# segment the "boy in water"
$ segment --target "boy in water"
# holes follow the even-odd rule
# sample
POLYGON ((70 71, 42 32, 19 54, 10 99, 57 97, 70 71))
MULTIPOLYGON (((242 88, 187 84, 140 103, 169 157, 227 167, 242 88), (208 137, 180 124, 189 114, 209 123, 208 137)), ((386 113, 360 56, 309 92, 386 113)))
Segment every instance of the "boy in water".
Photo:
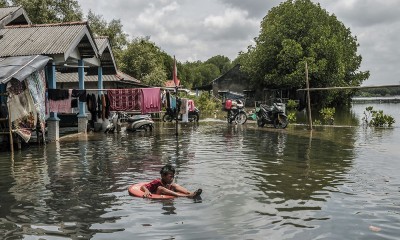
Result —
POLYGON ((173 182, 175 173, 175 169, 172 165, 168 164, 160 169, 161 179, 157 179, 150 182, 142 186, 141 185, 141 190, 145 192, 143 197, 148 198, 146 197, 151 197, 151 194, 168 195, 179 197, 185 197, 194 198, 198 197, 202 193, 202 189, 199 189, 194 192, 189 191, 183 187, 173 182))

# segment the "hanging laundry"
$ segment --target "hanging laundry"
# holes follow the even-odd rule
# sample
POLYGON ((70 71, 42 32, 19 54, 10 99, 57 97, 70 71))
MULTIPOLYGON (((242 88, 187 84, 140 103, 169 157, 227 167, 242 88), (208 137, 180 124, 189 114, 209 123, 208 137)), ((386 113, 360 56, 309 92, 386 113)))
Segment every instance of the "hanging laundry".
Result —
POLYGON ((140 89, 110 89, 106 91, 110 102, 110 110, 113 111, 141 111, 142 107, 141 106, 142 95, 140 89))
POLYGON ((77 89, 73 89, 71 95, 72 98, 79 98, 79 101, 82 102, 86 102, 86 96, 87 98, 86 91, 87 90, 77 89))
POLYGON ((179 113, 182 114, 187 114, 188 99, 184 98, 181 98, 180 110, 179 113))
POLYGON ((31 96, 28 89, 26 89, 21 93, 17 95, 9 92, 8 101, 10 107, 9 110, 10 118, 13 127, 13 131, 19 135, 27 143, 31 137, 32 130, 36 128, 37 118, 37 113, 31 96))
POLYGON ((72 91, 71 89, 67 90, 57 91, 52 91, 55 90, 62 90, 60 89, 48 89, 49 97, 49 112, 62 113, 72 113, 71 102, 71 95, 72 91), (50 98, 50 93, 51 91, 51 94, 58 93, 55 95, 53 95, 53 99, 50 98), (65 92, 67 92, 67 98, 64 97, 66 96, 65 92), (59 100, 54 100, 54 96, 57 99, 59 100), (56 95, 59 94, 61 95, 56 95))
POLYGON ((108 119, 110 115, 110 109, 111 105, 110 104, 110 100, 107 94, 104 94, 106 102, 105 115, 105 119, 108 119))
POLYGON ((69 90, 65 89, 48 89, 48 98, 49 100, 58 101, 68 99, 71 97, 71 92, 69 90))
MULTIPOLYGON (((40 130, 44 133, 45 132, 46 110, 45 106, 46 106, 45 102, 46 96, 46 90, 45 88, 46 86, 44 70, 40 70, 42 71, 36 71, 29 76, 28 77, 25 81, 30 93, 32 97, 36 112, 38 113, 38 117, 40 126, 40 130)), ((43 134, 42 134, 44 142, 45 140, 45 134, 43 134)))
POLYGON ((189 112, 191 112, 195 110, 195 108, 194 101, 190 99, 188 99, 188 104, 189 110, 188 108, 189 112))
POLYGON ((98 94, 97 99, 97 118, 100 119, 100 118, 104 120, 104 117, 103 119, 101 108, 102 110, 102 95, 100 94, 98 94))
POLYGON ((161 111, 161 101, 160 88, 143 88, 141 89, 142 93, 142 114, 144 114, 161 111))

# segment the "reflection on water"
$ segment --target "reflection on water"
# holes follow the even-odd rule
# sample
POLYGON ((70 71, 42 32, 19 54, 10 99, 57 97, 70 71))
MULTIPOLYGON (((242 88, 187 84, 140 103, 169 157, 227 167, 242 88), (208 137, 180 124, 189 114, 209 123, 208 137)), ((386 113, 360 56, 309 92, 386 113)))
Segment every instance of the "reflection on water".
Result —
MULTIPOLYGON (((199 124, 180 124, 179 139, 175 139, 175 126, 170 123, 158 123, 154 132, 150 133, 90 134, 86 137, 76 136, 63 139, 60 143, 54 143, 17 152, 12 156, 7 153, 0 155, 0 234, 6 239, 60 239, 64 238, 81 239, 132 239, 136 238, 155 239, 266 239, 317 239, 395 239, 399 233, 400 209, 398 163, 400 134, 399 128, 387 129, 368 129, 360 127, 344 127, 336 128, 320 127, 310 133, 304 126, 291 126, 287 129, 258 128, 251 122, 242 126, 229 125, 222 121, 204 121, 199 124), (159 177, 159 169, 168 162, 177 166, 176 181, 191 190, 203 188, 202 200, 181 198, 167 201, 157 201, 130 197, 126 189, 131 184, 159 177), (379 228, 378 232, 370 231, 379 228)), ((359 109, 353 116, 359 116, 359 109)))

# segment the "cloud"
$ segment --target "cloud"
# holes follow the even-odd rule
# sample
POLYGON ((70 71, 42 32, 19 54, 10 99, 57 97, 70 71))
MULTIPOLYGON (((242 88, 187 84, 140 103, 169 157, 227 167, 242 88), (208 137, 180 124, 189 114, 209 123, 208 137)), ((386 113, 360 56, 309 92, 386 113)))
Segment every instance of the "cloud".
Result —
MULTIPOLYGON (((124 30, 129 34, 130 38, 150 36, 150 40, 170 55, 175 55, 179 61, 193 61, 200 60, 204 61, 215 55, 223 55, 228 57, 232 60, 237 57, 238 51, 246 51, 247 47, 253 43, 253 39, 258 36, 261 22, 271 8, 279 5, 284 0, 204 0, 200 1, 186 0, 116 0, 112 1, 98 0, 78 0, 85 14, 90 9, 97 14, 101 15, 108 21, 115 19, 120 19, 124 30)), ((400 0, 387 0, 383 1, 369 0, 313 0, 330 13, 336 15, 339 21, 349 28, 360 44, 359 51, 363 58, 361 70, 371 70, 371 78, 365 84, 399 83, 398 77, 400 73, 400 50, 397 46, 400 41, 400 15, 396 13, 400 7, 400 0)))
POLYGON ((247 0, 220 0, 220 2, 224 5, 231 6, 229 7, 246 10, 249 14, 249 16, 251 16, 254 18, 259 19, 267 15, 268 10, 277 5, 282 1, 280 1, 274 0, 276 1, 269 1, 247 0))
POLYGON ((240 10, 236 9, 227 9, 220 15, 212 15, 206 18, 203 23, 204 26, 208 31, 210 39, 216 40, 221 39, 225 39, 229 41, 229 39, 234 39, 238 40, 249 39, 250 34, 255 34, 257 31, 259 26, 259 22, 251 19, 249 19, 247 11, 240 10))
POLYGON ((387 0, 383 1, 369 0, 350 0, 346 1, 340 0, 342 1, 336 1, 327 5, 330 5, 336 15, 341 17, 344 21, 349 22, 354 26, 361 27, 369 27, 377 25, 388 24, 399 21, 398 9, 400 9, 400 1, 396 0, 387 0))

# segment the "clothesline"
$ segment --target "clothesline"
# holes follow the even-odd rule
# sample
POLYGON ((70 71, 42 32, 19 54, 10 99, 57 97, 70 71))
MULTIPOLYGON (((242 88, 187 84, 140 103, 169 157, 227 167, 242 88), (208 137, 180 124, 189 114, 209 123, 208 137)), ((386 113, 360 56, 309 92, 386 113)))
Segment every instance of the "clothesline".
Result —
POLYGON ((118 90, 133 89, 142 89, 140 88, 122 88, 124 89, 120 88, 122 89, 73 89, 75 90, 79 90, 94 91, 101 91, 114 90, 118 90))

